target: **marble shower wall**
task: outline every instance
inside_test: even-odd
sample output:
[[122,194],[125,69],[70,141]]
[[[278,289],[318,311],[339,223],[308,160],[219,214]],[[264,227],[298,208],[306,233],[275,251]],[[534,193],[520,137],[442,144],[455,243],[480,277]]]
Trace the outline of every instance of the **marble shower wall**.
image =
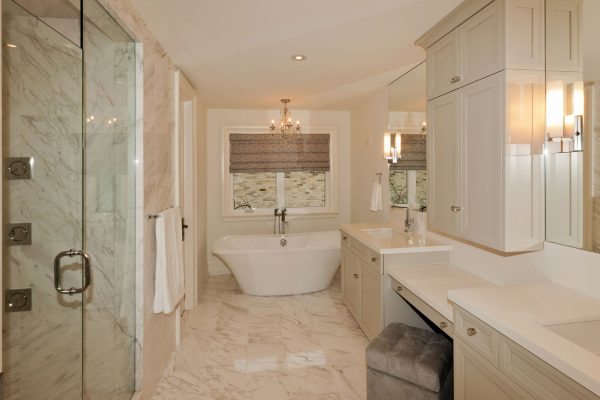
[[[174,97],[174,78],[175,66],[128,0],[100,0],[100,2],[139,45],[138,54],[141,58],[143,66],[142,79],[138,81],[138,90],[143,89],[142,102],[137,102],[144,116],[137,121],[142,130],[143,143],[138,143],[138,155],[143,153],[143,158],[139,158],[138,168],[140,168],[137,200],[138,204],[138,213],[145,215],[159,212],[174,205],[174,185],[173,178],[174,164],[173,143],[175,122]],[[143,221],[143,241],[138,244],[138,272],[137,279],[136,320],[139,344],[136,377],[144,399],[149,398],[157,384],[175,346],[175,314],[152,314],[152,305],[154,294],[154,274],[156,251],[155,244],[154,221],[145,219],[138,215],[138,221]]]
[[[32,310],[27,312],[3,313],[3,337],[5,385],[5,398],[9,400],[44,399],[76,399],[81,392],[81,295],[70,296],[57,294],[53,285],[52,261],[58,252],[71,248],[81,248],[82,213],[81,132],[82,110],[82,51],[35,18],[29,16],[9,0],[3,2],[3,41],[13,44],[17,47],[3,46],[3,157],[34,157],[33,180],[3,180],[3,222],[32,222],[32,244],[24,246],[5,246],[3,254],[3,279],[5,288],[32,288]],[[80,271],[68,271],[66,266],[63,281],[64,287],[81,286]]]
[[135,44],[95,0],[85,0],[84,13],[85,128],[85,247],[92,259],[94,279],[85,296],[84,331],[84,399],[98,399],[125,400],[130,398],[135,388],[135,245],[136,223],[135,181],[136,173],[136,134],[135,125],[136,65]]

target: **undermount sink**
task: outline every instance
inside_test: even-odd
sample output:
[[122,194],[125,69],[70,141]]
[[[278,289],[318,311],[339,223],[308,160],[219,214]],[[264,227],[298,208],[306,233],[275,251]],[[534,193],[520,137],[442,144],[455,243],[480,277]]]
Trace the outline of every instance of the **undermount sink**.
[[366,229],[362,229],[361,231],[365,233],[375,237],[379,237],[388,238],[392,236],[393,232],[392,228],[370,228]]
[[600,316],[596,319],[573,322],[556,323],[544,325],[545,328],[579,346],[599,356],[600,356]]

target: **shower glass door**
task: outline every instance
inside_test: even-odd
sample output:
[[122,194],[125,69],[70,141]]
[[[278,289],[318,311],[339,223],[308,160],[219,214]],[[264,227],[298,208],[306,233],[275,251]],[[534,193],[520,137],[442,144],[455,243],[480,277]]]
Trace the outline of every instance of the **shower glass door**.
[[[136,153],[135,116],[135,43],[96,0],[83,0],[79,6],[70,0],[2,0],[2,92],[3,222],[3,347],[4,399],[9,400],[129,399],[135,388],[135,214]],[[89,275],[86,271],[85,258],[90,260]]]
[[[3,186],[3,287],[4,294],[3,327],[3,363],[5,400],[41,399],[56,400],[82,399],[83,388],[82,353],[83,342],[82,331],[83,293],[61,294],[55,288],[54,260],[57,254],[70,249],[83,250],[83,139],[82,132],[83,110],[83,52],[76,41],[69,40],[69,36],[76,39],[79,22],[77,10],[69,16],[53,12],[37,17],[29,12],[46,12],[35,7],[43,2],[27,2],[31,8],[26,9],[12,0],[4,0],[2,4],[2,81],[3,85],[2,102],[3,127],[2,134],[2,154],[4,163]],[[60,262],[56,277],[61,288],[81,288],[84,283],[80,256],[65,256]],[[72,6],[65,4],[65,10],[72,10]]]

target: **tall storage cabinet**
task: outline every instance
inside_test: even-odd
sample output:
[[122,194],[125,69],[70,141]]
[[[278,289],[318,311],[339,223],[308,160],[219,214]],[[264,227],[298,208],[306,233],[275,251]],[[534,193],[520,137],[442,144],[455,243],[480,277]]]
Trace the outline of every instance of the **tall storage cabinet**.
[[428,80],[428,165],[430,198],[428,212],[430,229],[455,236],[503,252],[514,252],[540,249],[543,242],[542,156],[544,135],[545,82],[544,77],[544,0],[467,0],[416,42],[427,50]]

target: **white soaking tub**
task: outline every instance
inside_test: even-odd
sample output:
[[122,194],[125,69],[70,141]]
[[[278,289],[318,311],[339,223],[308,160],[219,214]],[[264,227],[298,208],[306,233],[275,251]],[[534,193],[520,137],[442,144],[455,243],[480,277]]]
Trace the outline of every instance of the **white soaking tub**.
[[[237,235],[220,237],[214,244],[212,250],[231,270],[243,292],[251,295],[264,296],[289,295],[316,292],[328,288],[340,264],[341,254],[341,236],[339,231],[316,232],[280,235]],[[282,237],[286,243],[282,244]]]

